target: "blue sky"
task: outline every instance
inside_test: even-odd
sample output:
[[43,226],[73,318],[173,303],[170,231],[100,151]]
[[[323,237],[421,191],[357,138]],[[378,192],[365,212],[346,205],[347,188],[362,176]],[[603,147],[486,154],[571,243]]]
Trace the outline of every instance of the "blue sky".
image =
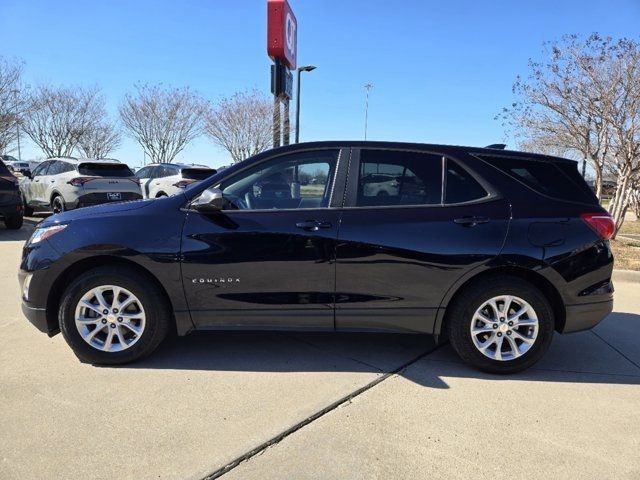
[[[552,0],[489,1],[289,0],[298,18],[298,64],[316,64],[319,69],[303,75],[301,140],[358,139],[363,137],[365,84],[371,83],[368,139],[476,145],[480,146],[505,140],[503,128],[493,116],[512,101],[511,86],[517,74],[526,74],[529,57],[540,58],[542,43],[569,33],[640,37],[640,0]],[[113,117],[123,96],[137,82],[191,87],[212,101],[240,90],[256,88],[269,93],[269,60],[266,54],[266,0],[158,0],[85,2],[65,0],[48,1],[0,0],[1,55],[24,59],[26,84],[99,85],[102,89]],[[194,142],[177,159],[181,161],[205,163],[215,166],[229,163],[229,156],[204,137]],[[143,163],[142,149],[128,137],[114,156],[136,166]],[[41,154],[32,144],[23,147],[23,157],[32,158]]]

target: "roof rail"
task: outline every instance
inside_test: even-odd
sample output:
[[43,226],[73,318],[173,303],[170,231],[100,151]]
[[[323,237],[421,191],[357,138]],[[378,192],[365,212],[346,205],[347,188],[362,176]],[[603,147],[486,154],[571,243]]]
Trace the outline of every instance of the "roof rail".
[[483,148],[491,149],[505,150],[503,149],[505,149],[507,145],[505,144],[491,144],[489,145]]

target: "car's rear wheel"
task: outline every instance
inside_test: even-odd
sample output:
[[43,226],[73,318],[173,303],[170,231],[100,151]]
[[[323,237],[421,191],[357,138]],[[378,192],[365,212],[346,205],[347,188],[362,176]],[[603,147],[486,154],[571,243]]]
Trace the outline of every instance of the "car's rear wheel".
[[21,194],[23,205],[23,210],[24,216],[31,216],[35,213],[34,212],[33,208],[29,206],[24,195],[25,194]]
[[515,277],[495,277],[467,287],[454,301],[447,313],[447,331],[452,347],[465,362],[481,370],[492,373],[513,373],[530,367],[542,357],[550,345],[554,329],[554,315],[550,303],[541,291],[529,283]]
[[51,201],[51,209],[54,214],[61,213],[65,211],[66,209],[65,204],[63,198],[59,195],[55,195]]
[[4,218],[4,222],[7,229],[11,229],[16,230],[21,228],[23,224],[23,215],[19,214],[18,215],[8,216]]
[[99,267],[80,276],[68,287],[63,296],[59,313],[60,328],[66,341],[82,361],[99,364],[121,364],[135,361],[153,352],[167,335],[171,320],[170,309],[164,297],[145,276],[134,270],[124,267]]

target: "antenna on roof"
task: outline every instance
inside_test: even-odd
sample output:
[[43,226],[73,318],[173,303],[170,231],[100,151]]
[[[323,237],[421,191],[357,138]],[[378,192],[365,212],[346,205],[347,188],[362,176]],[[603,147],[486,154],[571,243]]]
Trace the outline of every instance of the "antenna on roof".
[[505,149],[507,145],[505,144],[491,144],[487,146],[484,148],[491,149],[496,149],[503,150]]

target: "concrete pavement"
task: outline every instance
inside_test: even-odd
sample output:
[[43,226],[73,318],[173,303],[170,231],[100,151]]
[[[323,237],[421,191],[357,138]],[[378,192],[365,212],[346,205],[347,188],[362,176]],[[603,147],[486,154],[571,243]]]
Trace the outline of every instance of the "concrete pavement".
[[460,363],[447,346],[436,349],[426,338],[395,335],[247,334],[200,334],[173,341],[147,360],[128,367],[104,368],[79,363],[59,335],[51,339],[37,332],[20,314],[16,272],[21,244],[30,233],[28,227],[19,232],[0,231],[0,478],[201,478],[224,474],[223,478],[588,478],[640,478],[640,351],[637,340],[640,329],[640,284],[617,282],[616,312],[593,332],[556,337],[548,355],[536,368],[515,376],[497,377],[481,374]]

